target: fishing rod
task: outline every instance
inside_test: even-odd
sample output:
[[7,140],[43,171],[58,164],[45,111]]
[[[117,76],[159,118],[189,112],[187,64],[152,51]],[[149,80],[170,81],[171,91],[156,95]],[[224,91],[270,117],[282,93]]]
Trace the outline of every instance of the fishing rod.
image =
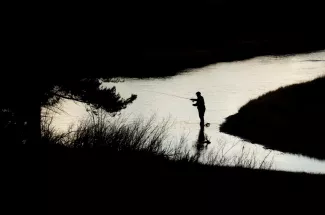
[[[190,100],[193,98],[188,98],[175,95],[161,92],[146,90],[141,90],[144,91],[155,93],[161,94],[174,97],[179,98]],[[211,109],[205,109],[208,111],[215,111],[217,110]]]
[[[154,93],[165,95],[173,97],[180,98],[188,100],[193,100],[190,98],[188,98],[175,95],[161,92],[146,90],[141,90],[144,91]],[[207,123],[203,126],[208,127],[210,127],[210,124],[220,124],[218,123]],[[211,110],[214,111],[216,110]],[[187,123],[190,124],[192,123]],[[207,110],[209,110],[208,108]]]
[[188,98],[175,95],[171,94],[165,93],[154,91],[146,90],[142,90],[145,91],[155,93],[161,94],[174,97],[179,98],[190,100],[192,98]]

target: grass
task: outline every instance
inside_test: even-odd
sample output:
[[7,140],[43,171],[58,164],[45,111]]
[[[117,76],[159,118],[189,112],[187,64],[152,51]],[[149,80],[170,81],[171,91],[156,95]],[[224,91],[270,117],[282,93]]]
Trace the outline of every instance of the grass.
[[[263,161],[257,162],[253,153],[249,153],[243,147],[238,156],[227,156],[232,147],[222,144],[213,152],[201,153],[199,157],[186,146],[186,139],[182,138],[176,142],[168,142],[168,129],[172,124],[168,119],[157,123],[153,117],[148,120],[137,119],[127,125],[124,120],[111,121],[104,115],[100,114],[84,120],[77,126],[64,133],[56,132],[49,121],[43,123],[43,140],[47,143],[48,168],[48,205],[50,214],[95,214],[105,212],[147,211],[151,213],[157,211],[175,212],[175,208],[179,208],[183,213],[194,208],[201,210],[207,207],[217,204],[217,210],[227,210],[236,205],[232,210],[241,210],[251,204],[261,205],[266,204],[266,199],[273,195],[277,196],[273,204],[284,202],[289,208],[288,201],[297,202],[303,195],[312,196],[317,192],[322,192],[324,177],[318,175],[299,173],[290,173],[265,170],[271,167],[267,163],[268,157]],[[20,159],[41,154],[40,150],[31,149],[27,153],[24,149],[24,155]],[[30,174],[31,165],[24,164],[24,170]]]
[[285,152],[296,153],[320,159],[325,159],[325,137],[323,134],[325,115],[325,102],[323,93],[325,90],[325,77],[319,77],[313,81],[287,86],[265,94],[249,102],[240,109],[237,114],[228,117],[224,123],[220,126],[220,131],[237,136],[254,143],[258,143],[264,145],[269,148],[279,150]]
[[252,168],[271,169],[274,163],[266,159],[258,161],[257,156],[244,147],[235,155],[229,155],[231,151],[237,145],[234,142],[230,148],[227,143],[218,143],[213,149],[196,152],[192,149],[184,136],[177,140],[169,139],[169,130],[173,124],[168,118],[157,123],[155,115],[146,120],[139,117],[128,123],[126,118],[121,118],[113,119],[103,112],[100,113],[92,114],[88,118],[83,120],[75,127],[71,126],[66,132],[56,132],[52,126],[52,122],[51,118],[43,121],[42,130],[43,143],[51,145],[59,145],[71,150],[76,149],[106,152],[112,155],[113,154],[118,157],[119,154],[131,154],[135,157],[139,156],[154,160],[159,160],[162,162],[177,162],[201,165],[218,166],[230,166]]

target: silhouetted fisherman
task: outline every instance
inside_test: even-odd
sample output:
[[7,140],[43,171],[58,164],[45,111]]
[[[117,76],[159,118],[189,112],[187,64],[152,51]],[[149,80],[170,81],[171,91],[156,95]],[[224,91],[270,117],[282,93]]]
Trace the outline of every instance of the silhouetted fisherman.
[[204,125],[204,116],[206,108],[205,109],[205,104],[204,99],[200,92],[197,92],[196,95],[197,95],[197,99],[191,99],[192,101],[196,101],[196,103],[192,105],[195,106],[197,106],[198,111],[200,120],[200,126],[203,127]]

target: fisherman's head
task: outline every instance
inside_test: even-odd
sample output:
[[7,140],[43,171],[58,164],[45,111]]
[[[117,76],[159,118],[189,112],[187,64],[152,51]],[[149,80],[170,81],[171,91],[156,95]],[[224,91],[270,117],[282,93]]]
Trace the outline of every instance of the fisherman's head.
[[197,97],[201,96],[201,93],[200,92],[196,92]]

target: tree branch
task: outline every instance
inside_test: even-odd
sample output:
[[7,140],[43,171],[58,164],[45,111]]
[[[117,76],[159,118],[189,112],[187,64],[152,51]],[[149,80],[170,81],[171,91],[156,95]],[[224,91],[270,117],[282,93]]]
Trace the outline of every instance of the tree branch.
[[52,94],[61,98],[75,101],[82,103],[86,103],[84,101],[76,99],[76,98],[66,96],[55,93],[52,93]]

